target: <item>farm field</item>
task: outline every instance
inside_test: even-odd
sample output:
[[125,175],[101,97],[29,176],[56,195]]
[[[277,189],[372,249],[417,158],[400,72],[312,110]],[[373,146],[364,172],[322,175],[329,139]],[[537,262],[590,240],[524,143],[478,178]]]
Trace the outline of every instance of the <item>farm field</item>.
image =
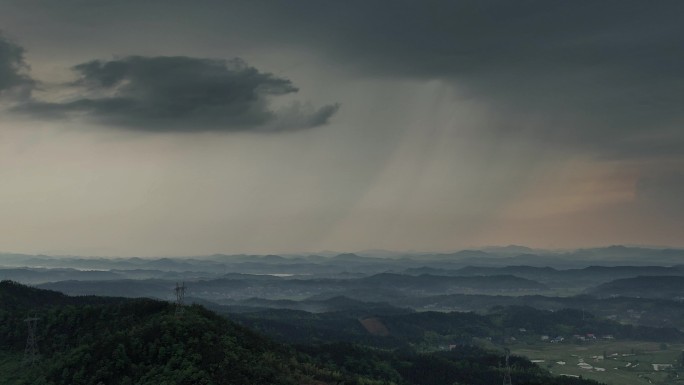
[[[579,345],[567,342],[563,343],[514,344],[510,346],[512,353],[518,355],[526,357],[556,375],[580,376],[584,378],[596,380],[611,385],[684,384],[684,369],[680,365],[684,344],[661,344],[652,342],[630,341],[598,341]],[[659,367],[655,369],[653,364],[671,364],[671,368]]]

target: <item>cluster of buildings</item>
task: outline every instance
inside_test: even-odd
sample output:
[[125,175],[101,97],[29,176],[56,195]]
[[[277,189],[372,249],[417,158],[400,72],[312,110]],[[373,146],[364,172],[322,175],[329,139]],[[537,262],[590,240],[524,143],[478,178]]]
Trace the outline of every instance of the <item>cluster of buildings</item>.
[[[584,335],[576,334],[572,336],[573,340],[578,341],[594,341],[599,339],[595,334],[592,333],[588,333]],[[556,343],[565,342],[565,337],[561,336],[556,336],[558,337],[552,338],[547,335],[541,335],[540,340],[545,342]],[[616,339],[611,335],[603,335],[599,338],[604,340],[611,340]]]

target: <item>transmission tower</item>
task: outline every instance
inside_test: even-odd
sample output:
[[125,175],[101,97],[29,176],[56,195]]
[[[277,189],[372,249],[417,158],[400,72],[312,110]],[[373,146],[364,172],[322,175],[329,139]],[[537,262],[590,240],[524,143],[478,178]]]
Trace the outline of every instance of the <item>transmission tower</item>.
[[510,350],[507,348],[505,348],[505,370],[504,374],[503,385],[512,385],[511,373],[511,369],[509,361],[510,354]]
[[24,320],[28,327],[28,334],[23,363],[29,365],[33,365],[40,359],[37,346],[36,333],[38,317],[28,317]]
[[181,317],[183,313],[184,300],[184,296],[186,288],[185,284],[183,281],[180,285],[177,282],[174,290],[176,295],[176,306],[175,313],[176,317]]

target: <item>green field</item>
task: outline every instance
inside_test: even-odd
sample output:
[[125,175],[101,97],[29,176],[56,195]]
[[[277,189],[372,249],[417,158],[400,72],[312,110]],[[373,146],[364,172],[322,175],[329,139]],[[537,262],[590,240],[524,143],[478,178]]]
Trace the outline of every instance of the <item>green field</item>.
[[[593,379],[611,385],[646,385],[650,384],[663,385],[684,384],[684,369],[680,364],[684,345],[678,344],[667,345],[651,342],[629,341],[599,341],[589,342],[579,345],[571,342],[555,343],[516,344],[510,346],[512,353],[537,361],[538,365],[549,370],[556,375],[582,376],[582,378]],[[651,364],[672,364],[673,368],[656,371]]]

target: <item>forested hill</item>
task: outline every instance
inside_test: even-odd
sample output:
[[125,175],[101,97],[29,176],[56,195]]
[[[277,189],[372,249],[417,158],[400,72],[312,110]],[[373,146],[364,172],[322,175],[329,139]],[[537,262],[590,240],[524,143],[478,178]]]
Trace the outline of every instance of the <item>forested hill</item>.
[[[300,362],[297,353],[286,347],[274,343],[199,306],[186,307],[181,318],[176,318],[174,305],[164,302],[145,299],[113,301],[107,298],[98,304],[95,297],[67,297],[55,292],[30,288],[4,280],[0,285],[0,302],[12,305],[0,308],[0,353],[4,359],[0,367],[0,383],[5,384],[183,384],[285,384],[330,383],[355,380],[354,376],[347,376]],[[42,357],[37,366],[29,367],[20,364],[26,341],[27,328],[23,320],[29,313],[39,318],[37,332],[38,346]],[[51,302],[59,306],[47,306]]]
[[125,301],[127,299],[112,297],[82,296],[76,297],[72,297],[56,291],[40,289],[27,286],[11,281],[0,281],[0,311],[10,311],[35,310],[62,305],[77,305],[98,304],[113,303]]
[[[3,280],[0,284],[0,384],[81,385],[120,384],[124,385],[185,384],[348,384],[426,385],[457,384],[485,385],[502,378],[502,356],[498,353],[473,347],[465,347],[448,352],[418,354],[414,352],[381,350],[354,345],[311,345],[294,348],[276,343],[199,306],[185,307],[182,316],[176,317],[173,304],[147,299],[104,299],[97,297],[68,297],[55,292],[31,288]],[[539,385],[590,385],[596,382],[566,377],[552,377],[549,373],[524,359],[515,357],[513,369],[518,384]],[[28,315],[38,317],[37,338],[41,359],[34,365],[21,364],[26,341],[27,329],[24,320]]]
[[637,277],[619,279],[600,285],[590,291],[591,294],[602,297],[615,297],[619,296],[626,297],[651,298],[674,299],[680,302],[684,296],[684,277],[680,276],[639,276]]

